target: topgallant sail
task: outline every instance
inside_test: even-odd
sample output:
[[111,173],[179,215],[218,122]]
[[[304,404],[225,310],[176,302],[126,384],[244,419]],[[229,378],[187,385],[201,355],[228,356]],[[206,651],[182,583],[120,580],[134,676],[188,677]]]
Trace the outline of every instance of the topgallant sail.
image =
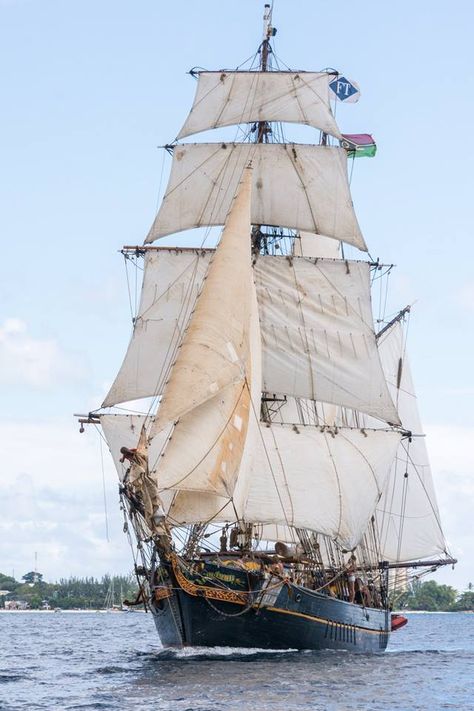
[[[371,301],[371,281],[384,275],[384,266],[366,259],[346,259],[347,245],[368,251],[350,199],[347,160],[376,152],[371,136],[341,134],[330,101],[358,98],[358,87],[334,70],[318,72],[273,69],[271,9],[265,5],[263,40],[257,52],[258,66],[245,71],[193,71],[198,86],[191,110],[172,147],[173,161],[167,191],[143,246],[123,248],[127,261],[144,260],[143,285],[132,336],[124,361],[101,407],[79,420],[100,424],[118,470],[122,505],[141,560],[134,566],[141,590],[138,598],[152,613],[163,644],[277,648],[342,649],[367,652],[385,649],[392,626],[390,602],[415,568],[432,569],[453,561],[446,548],[407,358],[403,325],[408,306],[376,332]],[[223,229],[217,248],[204,247],[208,232],[188,247],[154,245],[162,238],[185,230],[222,225]],[[182,139],[225,126],[240,126],[241,142],[181,143]],[[282,127],[288,123],[305,124],[319,131],[318,144],[286,143]],[[146,409],[134,415],[113,411],[117,404],[145,399]]]

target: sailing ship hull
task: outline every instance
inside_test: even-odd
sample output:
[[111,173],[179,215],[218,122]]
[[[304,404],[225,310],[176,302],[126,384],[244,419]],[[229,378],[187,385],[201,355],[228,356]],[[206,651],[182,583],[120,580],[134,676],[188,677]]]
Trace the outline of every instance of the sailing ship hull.
[[302,649],[319,650],[328,649],[370,653],[385,651],[388,642],[390,626],[390,614],[388,610],[368,608],[333,598],[286,582],[277,593],[270,598],[263,593],[251,606],[244,607],[238,604],[207,599],[203,596],[191,595],[178,587],[169,596],[153,604],[152,611],[159,636],[165,647],[179,647],[188,646],[211,647],[219,646],[270,649]]

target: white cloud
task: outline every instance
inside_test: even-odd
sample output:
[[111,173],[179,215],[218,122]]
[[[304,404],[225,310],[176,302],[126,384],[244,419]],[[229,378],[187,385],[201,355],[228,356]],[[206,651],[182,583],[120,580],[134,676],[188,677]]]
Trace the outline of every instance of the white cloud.
[[38,389],[47,389],[68,379],[76,378],[83,369],[61,350],[57,342],[53,339],[40,339],[32,337],[28,332],[27,325],[21,320],[14,318],[8,318],[0,328],[0,384],[25,385]]
[[38,552],[38,567],[48,581],[71,575],[101,575],[107,572],[127,573],[132,567],[132,556],[122,529],[123,521],[118,505],[117,476],[106,446],[103,447],[109,531],[109,542],[106,537],[106,532],[99,437],[92,427],[81,436],[72,421],[68,422],[30,423],[2,423],[0,449],[2,456],[0,475],[2,482],[2,496],[0,500],[0,572],[10,574],[14,568],[17,579],[34,566],[34,553]]

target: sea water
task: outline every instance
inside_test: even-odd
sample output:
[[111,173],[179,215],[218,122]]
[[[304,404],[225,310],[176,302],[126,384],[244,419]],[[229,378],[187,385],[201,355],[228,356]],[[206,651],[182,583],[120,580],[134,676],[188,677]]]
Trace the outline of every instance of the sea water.
[[351,653],[290,651],[286,652],[219,648],[210,650],[194,648],[178,651],[162,650],[150,615],[142,613],[2,612],[0,616],[0,707],[1,711],[48,709],[119,709],[123,711],[142,709],[180,711],[243,711],[247,709],[266,711],[318,710],[333,711],[399,709],[405,710],[474,709],[474,613],[408,614],[409,624],[392,635],[388,650],[379,655],[360,655]]

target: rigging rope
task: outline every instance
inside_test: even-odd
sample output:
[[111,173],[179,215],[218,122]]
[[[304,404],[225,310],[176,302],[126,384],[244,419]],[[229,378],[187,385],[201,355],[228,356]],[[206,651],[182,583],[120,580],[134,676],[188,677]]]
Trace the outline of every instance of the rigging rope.
[[105,474],[102,443],[102,436],[99,440],[100,452],[101,465],[102,477],[103,497],[104,509],[105,521],[105,525],[106,539],[110,543],[109,534],[107,503],[106,493]]
[[124,254],[124,262],[126,277],[128,295],[130,312],[131,316],[132,323],[136,322],[135,321],[135,314],[132,303],[131,289],[130,284],[128,269],[128,260],[129,262],[128,256]]

